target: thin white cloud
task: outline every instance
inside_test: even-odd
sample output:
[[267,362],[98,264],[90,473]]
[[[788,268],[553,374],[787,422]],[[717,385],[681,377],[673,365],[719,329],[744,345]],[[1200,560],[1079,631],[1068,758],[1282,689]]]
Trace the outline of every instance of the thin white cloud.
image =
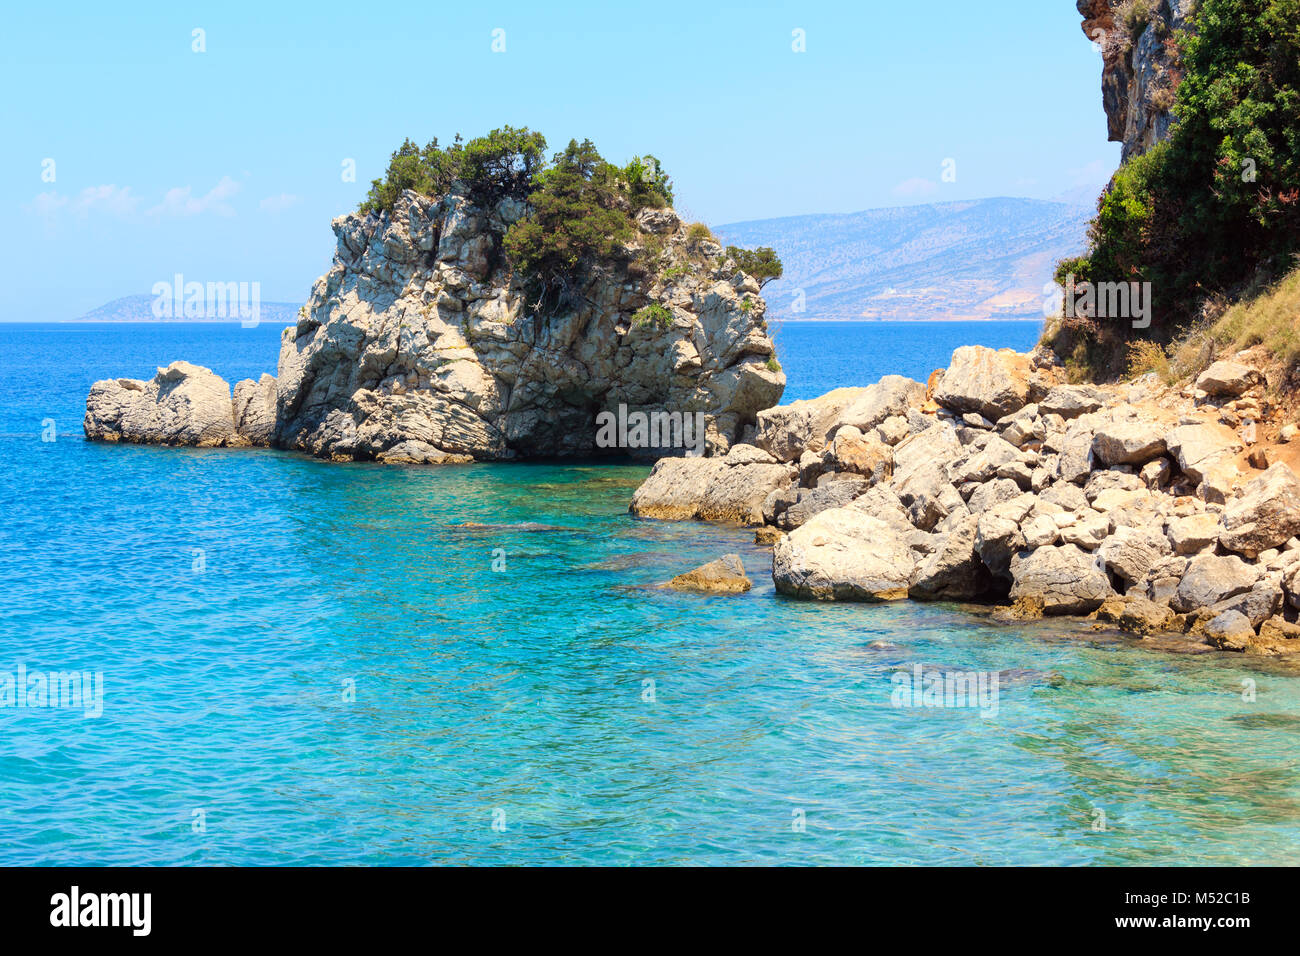
[[277,213],[282,212],[292,206],[299,202],[299,197],[293,194],[282,193],[277,195],[264,198],[259,202],[259,209],[266,212]]
[[925,197],[933,195],[938,191],[938,184],[934,181],[919,177],[914,177],[902,181],[895,186],[892,191],[894,195],[909,198]]
[[228,176],[224,176],[214,187],[202,196],[195,196],[191,186],[175,187],[166,192],[161,203],[149,210],[149,215],[160,215],[188,217],[210,212],[223,216],[234,216],[234,209],[227,201],[240,191],[240,184]]
[[27,206],[42,218],[48,219],[53,217],[61,210],[68,206],[70,199],[56,191],[40,192]]
[[132,195],[130,187],[119,187],[113,184],[86,187],[73,197],[54,191],[39,193],[28,206],[39,216],[49,220],[65,211],[82,219],[92,214],[103,214],[121,218],[130,215],[139,207],[140,197]]
[[120,187],[110,184],[83,189],[72,205],[73,211],[79,214],[88,214],[92,212],[105,212],[112,215],[127,215],[135,211],[140,201],[139,197],[132,195],[129,187]]

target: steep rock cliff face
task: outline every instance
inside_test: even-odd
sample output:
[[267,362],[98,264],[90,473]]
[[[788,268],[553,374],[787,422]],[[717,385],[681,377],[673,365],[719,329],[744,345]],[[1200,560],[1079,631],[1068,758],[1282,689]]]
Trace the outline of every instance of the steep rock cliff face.
[[[483,210],[458,193],[434,200],[408,192],[384,217],[348,215],[333,222],[338,244],[334,265],[315,285],[305,318],[283,335],[280,361],[277,442],[331,458],[371,458],[404,441],[422,442],[441,451],[484,459],[588,453],[595,450],[595,416],[622,404],[633,410],[705,413],[710,448],[725,451],[762,409],[778,402],[785,376],[767,366],[774,349],[763,322],[764,306],[755,280],[713,265],[718,250],[691,243],[671,210],[644,210],[638,221],[640,242],[662,242],[673,278],[636,277],[634,269],[614,264],[593,272],[580,292],[580,305],[557,315],[536,315],[500,251],[503,234],[526,208],[512,199]],[[662,303],[672,315],[667,323],[633,320],[636,311],[652,302]]]
[[1185,29],[1198,4],[1195,0],[1079,0],[1075,4],[1083,17],[1082,32],[1100,48],[1103,58],[1102,90],[1110,140],[1122,143],[1122,159],[1141,154],[1166,136],[1173,118],[1171,110],[1178,78],[1172,47],[1174,31]]
[[[455,187],[446,197],[426,197],[408,191],[383,215],[350,214],[333,221],[338,246],[331,269],[317,281],[299,323],[283,331],[277,378],[236,384],[233,401],[230,444],[270,444],[336,460],[380,460],[410,462],[572,455],[598,452],[596,415],[607,410],[703,414],[708,451],[724,452],[754,425],[757,412],[778,403],[786,380],[774,361],[757,281],[735,269],[711,240],[692,241],[672,209],[645,209],[637,217],[637,239],[616,262],[600,263],[586,274],[573,306],[551,315],[537,312],[501,250],[505,232],[527,209],[513,198],[482,209]],[[87,407],[86,434],[102,440],[186,442],[182,427],[156,438],[147,429],[119,430],[117,421],[152,421],[152,409],[126,410],[123,404],[152,402],[167,390],[138,381],[129,386],[98,382]],[[659,249],[657,268],[647,271],[635,261],[636,246]],[[637,311],[653,303],[664,307],[656,316],[636,318]],[[219,382],[204,393],[231,395],[228,385]],[[680,449],[651,447],[642,454],[680,453]]]

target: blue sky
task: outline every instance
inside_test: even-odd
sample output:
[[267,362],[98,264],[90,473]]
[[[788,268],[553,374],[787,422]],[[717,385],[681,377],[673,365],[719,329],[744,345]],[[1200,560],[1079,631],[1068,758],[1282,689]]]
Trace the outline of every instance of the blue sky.
[[[6,148],[0,154],[0,196],[11,220],[0,253],[26,292],[9,297],[26,311],[4,319],[68,319],[117,296],[141,293],[178,272],[193,281],[260,281],[263,300],[302,301],[334,251],[328,220],[355,207],[400,140],[472,136],[507,123],[541,130],[553,149],[585,135],[612,161],[652,151],[674,178],[679,210],[710,223],[1002,195],[1048,198],[1082,187],[1097,189],[1118,164],[1119,145],[1108,143],[1100,93],[1100,59],[1083,36],[1071,0],[1001,0],[993,7],[956,0],[828,3],[598,2],[390,3],[134,5],[60,4],[57,9],[24,4],[8,12],[4,62]],[[944,159],[955,160],[955,182],[941,181]],[[343,179],[344,161],[355,160],[356,182]],[[794,52],[794,30],[803,30],[806,51]],[[195,29],[202,30],[206,52],[193,52]],[[491,49],[497,29],[504,30],[504,53]]]

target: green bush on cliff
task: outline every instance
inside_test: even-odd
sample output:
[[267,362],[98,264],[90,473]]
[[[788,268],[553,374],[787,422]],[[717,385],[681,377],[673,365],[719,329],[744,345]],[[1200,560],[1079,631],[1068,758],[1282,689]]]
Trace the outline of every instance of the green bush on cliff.
[[1231,298],[1287,272],[1300,248],[1300,0],[1204,0],[1187,33],[1176,36],[1179,53],[1172,68],[1183,75],[1176,89],[1175,122],[1167,139],[1143,155],[1131,158],[1116,174],[1090,227],[1090,251],[1081,259],[1060,263],[1057,276],[1097,282],[1151,281],[1153,313],[1151,329],[1136,331],[1123,320],[1102,320],[1089,333],[1091,342],[1077,342],[1077,329],[1056,343],[1059,352],[1082,349],[1098,360],[1123,356],[1125,340],[1141,336],[1166,342],[1198,314],[1202,302],[1216,296]]
[[716,238],[711,229],[704,222],[694,222],[688,226],[686,234],[687,241],[691,243],[698,243],[706,241],[712,242],[716,242]]
[[422,194],[433,195],[444,193],[459,174],[462,147],[459,134],[451,147],[439,148],[436,137],[422,149],[408,138],[392,155],[384,179],[373,179],[370,192],[359,208],[362,213],[378,213],[390,209],[404,190],[409,189]]
[[532,188],[535,175],[544,163],[545,139],[540,133],[506,126],[464,143],[458,134],[450,147],[440,148],[436,137],[422,149],[408,139],[393,153],[384,179],[375,179],[359,210],[364,213],[380,213],[390,209],[405,189],[425,195],[445,194],[455,180],[463,181],[476,201],[489,204],[508,196],[523,198]]
[[503,245],[512,265],[523,275],[543,306],[554,306],[575,299],[579,276],[599,262],[618,257],[636,233],[627,204],[621,170],[604,160],[589,140],[571,140],[564,151],[555,155],[551,166],[536,176],[535,189],[527,196],[531,211],[508,229]]
[[781,277],[783,273],[783,264],[772,247],[762,247],[752,250],[734,246],[728,246],[725,252],[726,256],[735,260],[739,270],[756,279],[761,287],[770,281]]
[[663,329],[669,328],[673,320],[673,316],[670,310],[658,303],[652,303],[637,311],[633,316],[633,323],[640,327],[654,326]]
[[468,185],[475,200],[485,204],[492,204],[505,197],[524,198],[532,189],[534,177],[543,166],[546,142],[543,136],[528,129],[506,126],[465,143],[460,159],[460,177]]
[[671,180],[663,170],[659,162],[654,156],[648,154],[643,157],[635,156],[622,170],[622,178],[627,183],[628,197],[634,212],[647,207],[659,208],[672,206],[674,196]]

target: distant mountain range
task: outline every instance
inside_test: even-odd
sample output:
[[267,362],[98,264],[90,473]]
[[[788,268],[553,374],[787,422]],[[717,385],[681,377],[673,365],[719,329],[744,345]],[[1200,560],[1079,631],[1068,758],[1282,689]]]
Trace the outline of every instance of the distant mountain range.
[[[1051,280],[1056,260],[1084,251],[1087,223],[1093,214],[1092,205],[1016,198],[987,199],[869,210],[858,213],[811,215],[733,223],[713,229],[726,244],[773,247],[784,263],[784,276],[763,288],[770,318],[783,320],[814,319],[855,320],[1042,319],[1045,284]],[[803,311],[798,311],[798,291],[803,290]]]
[[[156,296],[143,294],[118,298],[86,313],[73,321],[86,322],[117,322],[130,323],[153,322],[222,321],[238,322],[239,318],[208,320],[199,320],[182,318],[159,318],[154,315],[153,308]],[[301,303],[261,302],[259,312],[259,322],[269,324],[288,324],[296,322]]]

